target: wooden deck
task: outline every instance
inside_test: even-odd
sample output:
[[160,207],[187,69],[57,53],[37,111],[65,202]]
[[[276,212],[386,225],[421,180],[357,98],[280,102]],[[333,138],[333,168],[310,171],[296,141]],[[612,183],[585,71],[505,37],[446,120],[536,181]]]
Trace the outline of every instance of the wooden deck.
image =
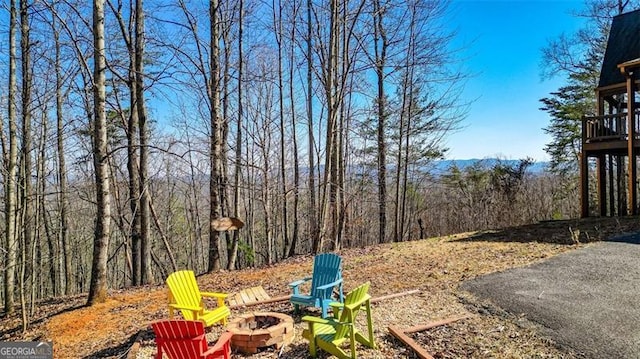
[[[628,130],[627,113],[620,113],[600,116],[586,117],[582,120],[583,142],[583,150],[590,156],[594,156],[600,154],[614,154],[623,155],[628,152]],[[633,141],[635,147],[640,149],[640,134],[636,130]],[[634,117],[636,129],[640,129],[640,111],[636,111]]]

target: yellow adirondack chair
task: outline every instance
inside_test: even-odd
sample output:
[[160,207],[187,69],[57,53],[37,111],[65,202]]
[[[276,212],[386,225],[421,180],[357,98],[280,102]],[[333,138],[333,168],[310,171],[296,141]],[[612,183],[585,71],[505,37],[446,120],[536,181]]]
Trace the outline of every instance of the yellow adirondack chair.
[[[301,319],[308,323],[308,328],[303,331],[303,337],[310,341],[310,355],[315,358],[317,354],[317,347],[341,359],[353,359],[357,358],[356,349],[356,341],[370,348],[375,348],[370,302],[371,296],[367,293],[371,283],[366,282],[347,294],[344,303],[331,303],[334,315],[334,317],[325,319],[312,316],[306,316]],[[356,318],[359,312],[363,306],[367,316],[367,327],[368,331],[366,338],[356,327]],[[349,344],[349,353],[343,347]]]
[[[195,277],[194,272],[189,270],[183,270],[172,273],[167,279],[166,282],[169,288],[169,318],[173,318],[175,310],[180,310],[183,317],[187,320],[194,320],[203,322],[206,328],[218,322],[226,326],[227,318],[230,314],[230,309],[226,306],[224,301],[228,294],[208,292],[200,292]],[[210,310],[205,309],[203,297],[217,298],[217,308]]]

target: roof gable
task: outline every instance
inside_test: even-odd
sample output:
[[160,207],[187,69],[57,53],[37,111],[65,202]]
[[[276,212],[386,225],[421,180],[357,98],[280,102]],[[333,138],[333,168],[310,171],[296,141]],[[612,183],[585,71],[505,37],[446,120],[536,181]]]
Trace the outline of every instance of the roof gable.
[[640,10],[636,10],[625,14],[618,15],[613,18],[599,80],[599,87],[603,87],[623,83],[626,81],[624,76],[620,71],[618,65],[632,60],[640,58]]

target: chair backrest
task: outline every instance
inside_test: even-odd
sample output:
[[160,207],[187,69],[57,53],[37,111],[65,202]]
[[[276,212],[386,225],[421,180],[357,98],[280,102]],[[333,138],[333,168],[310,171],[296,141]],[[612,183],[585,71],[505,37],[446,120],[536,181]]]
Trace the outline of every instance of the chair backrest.
[[153,330],[155,334],[159,358],[164,351],[171,358],[198,358],[209,348],[204,333],[204,324],[198,321],[184,320],[163,320],[151,324]]
[[[195,278],[194,272],[190,270],[183,270],[172,273],[167,279],[166,282],[169,288],[172,299],[176,304],[193,307],[201,307],[202,296]],[[193,312],[185,310],[181,312],[185,319],[192,320],[198,319],[193,317]]]
[[[353,324],[361,307],[370,297],[368,294],[368,290],[370,286],[370,282],[366,282],[348,293],[345,298],[343,310],[340,314],[339,321],[343,323],[349,323]],[[349,326],[345,325],[338,325],[336,328],[336,332],[334,338],[335,339],[343,338],[349,334]]]
[[322,292],[316,290],[319,287],[334,282],[341,278],[341,266],[342,258],[334,253],[324,253],[315,256],[313,270],[311,288],[311,296],[322,297]]

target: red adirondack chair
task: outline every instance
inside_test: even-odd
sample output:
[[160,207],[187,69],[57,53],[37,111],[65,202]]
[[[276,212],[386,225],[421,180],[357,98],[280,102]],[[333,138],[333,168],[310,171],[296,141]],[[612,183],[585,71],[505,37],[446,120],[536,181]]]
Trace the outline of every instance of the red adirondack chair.
[[201,321],[181,320],[162,320],[151,324],[156,337],[157,350],[156,359],[162,359],[163,352],[167,354],[170,359],[230,359],[230,341],[232,334],[228,332],[223,333],[217,342],[213,347],[209,348],[205,335],[204,325]]

